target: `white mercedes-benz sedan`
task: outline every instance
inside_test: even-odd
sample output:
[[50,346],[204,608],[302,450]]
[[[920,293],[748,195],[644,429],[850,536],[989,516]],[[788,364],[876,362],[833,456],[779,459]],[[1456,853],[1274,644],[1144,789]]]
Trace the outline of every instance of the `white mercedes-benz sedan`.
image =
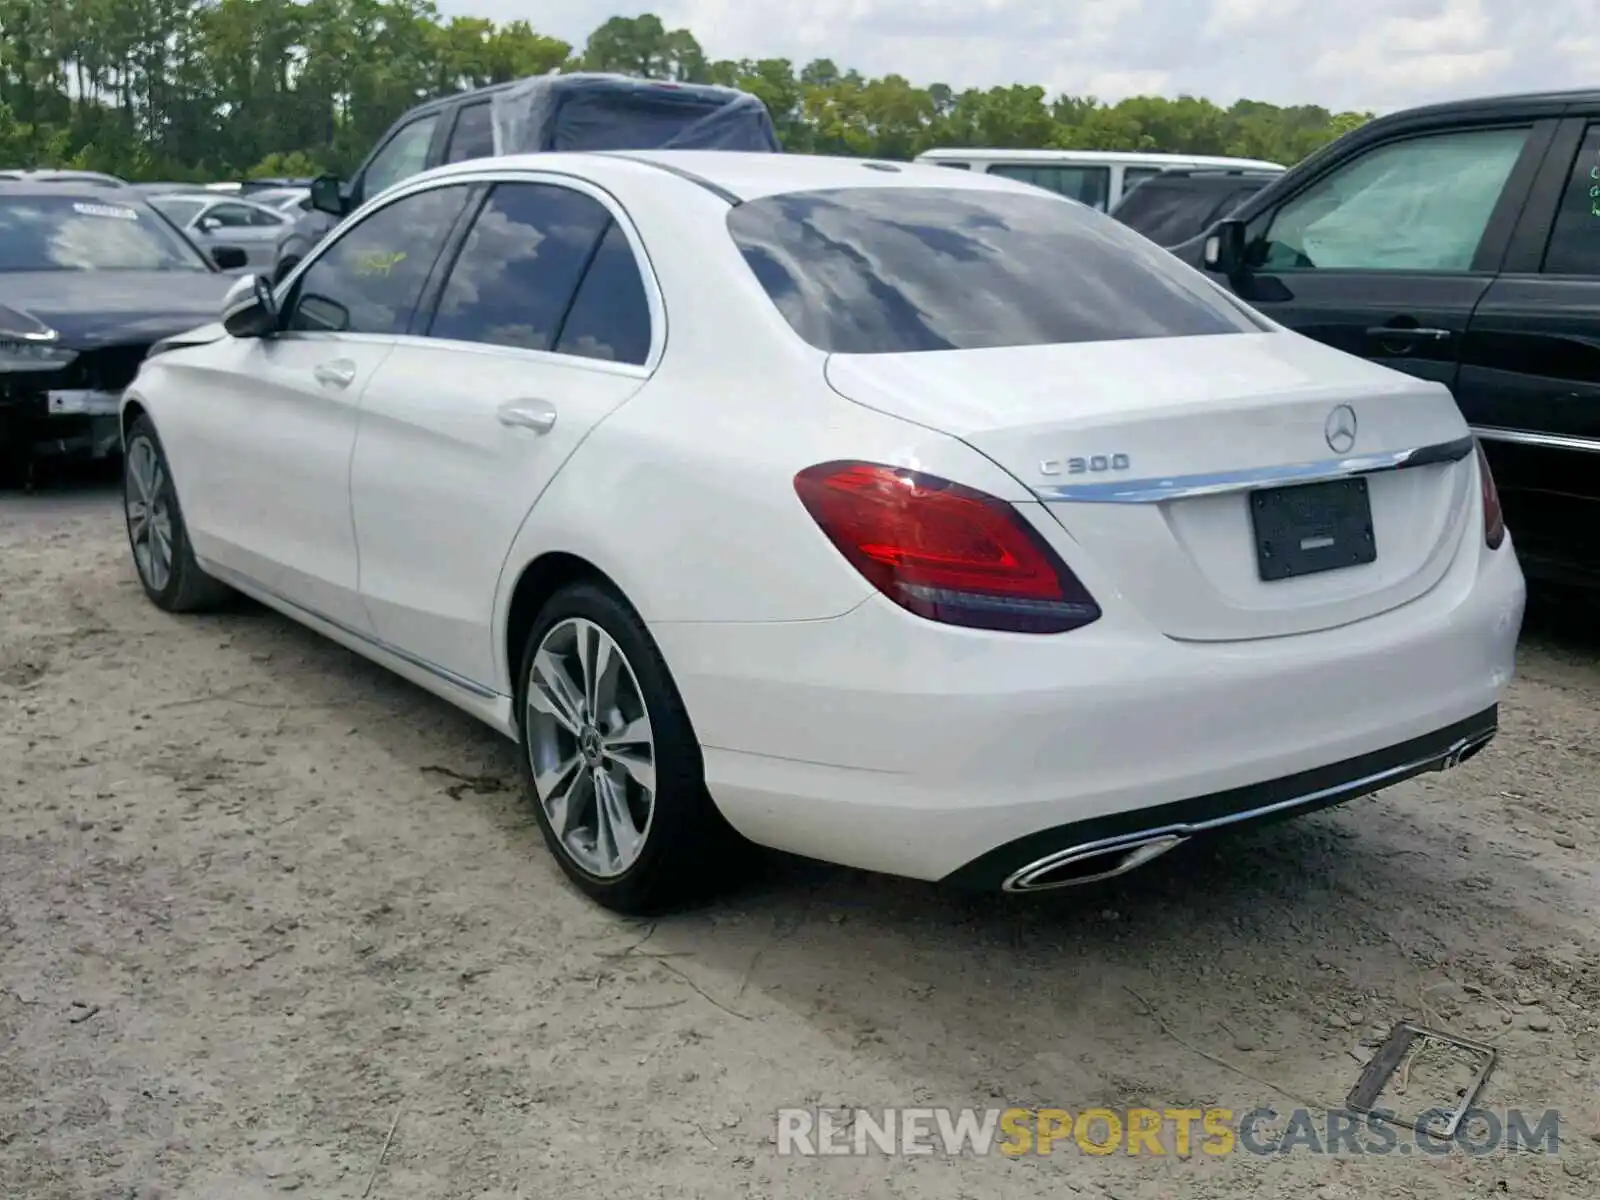
[[621,912],[657,909],[705,887],[758,845],[917,879],[1023,892],[1119,875],[1194,837],[1347,800],[1465,760],[1493,737],[1522,618],[1525,588],[1489,473],[1447,388],[1340,353],[1276,325],[1109,217],[1025,184],[926,165],[716,151],[549,154],[464,162],[417,175],[364,204],[278,287],[242,280],[217,324],[155,347],[125,398],[126,517],[134,561],[151,601],[179,613],[246,593],[467,710],[514,740],[549,848],[584,893]]

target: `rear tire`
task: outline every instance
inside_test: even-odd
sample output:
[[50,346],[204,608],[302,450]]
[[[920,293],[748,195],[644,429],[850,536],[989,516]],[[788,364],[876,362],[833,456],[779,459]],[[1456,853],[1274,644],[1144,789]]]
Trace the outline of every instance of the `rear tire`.
[[232,589],[205,573],[195,559],[163,448],[149,417],[140,416],[129,426],[122,464],[125,519],[136,572],[147,597],[158,607],[170,613],[202,612],[224,607],[235,595]]
[[590,898],[612,911],[636,915],[658,912],[715,893],[753,859],[752,849],[723,820],[705,786],[700,747],[669,671],[643,622],[622,599],[597,584],[585,582],[562,587],[544,606],[531,628],[521,659],[517,704],[525,787],[546,843],[567,877]]

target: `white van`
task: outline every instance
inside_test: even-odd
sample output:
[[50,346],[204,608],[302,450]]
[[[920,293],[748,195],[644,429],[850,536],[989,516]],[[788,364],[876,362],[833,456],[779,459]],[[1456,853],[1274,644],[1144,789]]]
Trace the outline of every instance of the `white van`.
[[977,149],[942,148],[925,152],[914,161],[958,169],[1002,175],[1048,189],[1106,211],[1129,190],[1144,179],[1173,168],[1269,171],[1283,171],[1283,165],[1262,160],[1213,156],[1109,151]]

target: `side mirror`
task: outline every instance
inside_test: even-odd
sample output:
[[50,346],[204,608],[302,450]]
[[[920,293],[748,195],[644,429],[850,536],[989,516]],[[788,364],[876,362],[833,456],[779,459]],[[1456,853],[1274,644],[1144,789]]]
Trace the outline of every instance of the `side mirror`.
[[1245,225],[1243,221],[1227,218],[1214,226],[1205,239],[1201,257],[1203,266],[1206,270],[1232,278],[1242,271],[1245,261]]
[[222,270],[228,271],[241,269],[248,265],[249,260],[247,252],[243,248],[235,246],[216,246],[211,251],[211,256],[214,263]]
[[309,190],[310,205],[313,209],[342,218],[347,213],[343,186],[338,177],[330,174],[324,174],[313,180]]
[[279,313],[271,285],[266,279],[257,274],[241,279],[227,294],[224,300],[221,323],[230,335],[239,338],[261,338],[277,331],[279,320]]
[[196,227],[201,233],[209,233],[220,227],[220,223],[216,218],[209,216],[204,216],[197,222]]

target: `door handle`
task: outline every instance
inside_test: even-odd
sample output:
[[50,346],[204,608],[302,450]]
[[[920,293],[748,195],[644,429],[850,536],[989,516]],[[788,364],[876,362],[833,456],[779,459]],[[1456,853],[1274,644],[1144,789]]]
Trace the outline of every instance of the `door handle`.
[[556,422],[557,414],[553,406],[543,401],[521,401],[505,404],[498,409],[497,416],[502,425],[515,428],[525,428],[542,435],[550,431]]
[[352,361],[342,359],[319,364],[313,369],[313,375],[318,382],[331,387],[342,388],[346,387],[355,379],[356,367]]
[[1369,327],[1366,331],[1367,336],[1383,340],[1404,341],[1428,341],[1441,342],[1449,340],[1453,335],[1450,330],[1426,327],[1402,326],[1386,326]]

